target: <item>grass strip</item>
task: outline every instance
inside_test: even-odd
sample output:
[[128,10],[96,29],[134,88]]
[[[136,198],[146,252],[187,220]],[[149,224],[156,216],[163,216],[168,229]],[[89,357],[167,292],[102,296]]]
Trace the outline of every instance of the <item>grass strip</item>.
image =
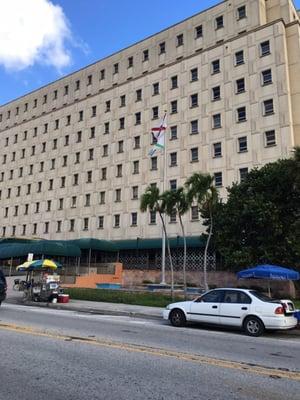
[[[167,295],[159,293],[140,293],[115,290],[99,289],[68,288],[63,291],[67,294],[69,294],[71,299],[91,301],[101,302],[120,303],[126,304],[146,306],[157,307],[164,307],[172,302],[172,298]],[[174,302],[182,300],[182,298],[174,298]]]

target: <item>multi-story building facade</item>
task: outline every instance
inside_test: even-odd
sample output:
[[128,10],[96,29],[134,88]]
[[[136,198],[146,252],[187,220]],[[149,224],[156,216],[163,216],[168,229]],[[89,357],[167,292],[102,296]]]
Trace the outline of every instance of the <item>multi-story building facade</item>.
[[[1,221],[0,236],[36,236],[49,239],[72,239],[82,237],[91,237],[115,240],[160,237],[161,228],[154,215],[139,212],[140,196],[148,185],[154,183],[162,189],[163,169],[163,156],[158,154],[151,158],[148,154],[151,144],[151,128],[158,124],[161,116],[167,110],[168,129],[166,137],[167,177],[168,186],[172,188],[182,185],[191,174],[199,171],[213,174],[221,196],[226,197],[226,186],[242,179],[249,170],[282,157],[289,157],[292,147],[300,143],[300,28],[298,15],[291,0],[227,0],[165,30],[74,73],[0,107],[0,167]],[[198,211],[192,208],[191,215],[186,215],[187,234],[191,236],[199,234]],[[180,233],[175,219],[167,222],[170,236]]]

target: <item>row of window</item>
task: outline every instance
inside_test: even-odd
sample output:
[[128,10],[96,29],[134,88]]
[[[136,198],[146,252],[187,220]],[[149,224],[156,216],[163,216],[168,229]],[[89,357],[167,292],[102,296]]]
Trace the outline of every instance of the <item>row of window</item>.
[[[17,232],[17,226],[13,225],[11,228],[11,236],[16,236],[17,234],[24,235],[30,234],[27,230],[28,226],[24,224],[20,226],[20,232]],[[113,214],[113,228],[121,228],[121,214]],[[199,212],[197,206],[193,206],[191,209],[191,220],[195,221],[199,219]],[[131,222],[130,226],[135,228],[138,224],[138,212],[131,212]],[[149,224],[153,225],[157,223],[157,216],[156,212],[149,212]],[[89,230],[90,218],[86,217],[80,222],[82,225],[82,230]],[[69,226],[68,231],[71,232],[75,232],[75,227],[78,231],[78,227],[75,226],[76,220],[71,218],[68,222]],[[97,229],[104,229],[104,222],[105,216],[103,215],[98,217]],[[66,221],[58,220],[55,222],[56,226],[56,232],[58,233],[62,232],[63,224]],[[44,234],[48,234],[50,230],[50,222],[48,221],[43,223],[44,225]],[[36,235],[38,231],[38,223],[32,224],[32,229],[31,234]],[[172,223],[176,222],[176,213],[170,216],[169,222]],[[2,236],[6,236],[8,232],[4,225],[2,228]]]
[[[275,130],[265,131],[265,146],[268,147],[276,145]],[[248,151],[247,138],[248,137],[244,136],[238,138],[238,147],[237,151],[241,153]],[[217,142],[212,144],[212,157],[222,157],[222,142]],[[199,162],[199,150],[197,146],[190,149],[190,162]],[[30,164],[28,167],[28,175],[32,175],[37,172],[44,172],[45,163],[42,160],[39,164],[39,171],[34,171],[34,164]],[[140,161],[135,159],[132,163],[132,174],[140,174]],[[172,152],[169,154],[170,160],[170,167],[177,166],[177,152]],[[150,158],[150,170],[158,170],[158,161],[157,156]],[[116,164],[116,177],[123,177],[123,164]],[[100,168],[100,180],[107,180],[107,167]],[[77,173],[73,175],[73,186],[79,185],[79,174]],[[88,171],[86,175],[86,183],[92,183],[92,171]],[[66,187],[66,177],[63,175],[60,179],[60,187],[62,188]],[[68,156],[64,155],[62,158],[62,167],[66,167],[68,162]],[[50,170],[54,170],[56,166],[56,159],[50,159]],[[104,157],[108,156],[108,145],[103,145],[103,152],[102,156]],[[89,149],[89,156],[88,160],[94,160],[94,149]],[[75,164],[80,163],[80,151],[75,154]],[[11,180],[15,178],[13,169],[8,172],[8,179]],[[18,172],[18,176],[19,178],[23,177],[24,167],[19,167]],[[2,170],[0,174],[0,182],[3,182],[5,178],[5,174]],[[42,192],[42,182],[38,182],[37,192]],[[31,184],[28,184],[26,193],[28,196],[31,192]],[[51,184],[47,190],[53,190],[53,179],[50,179]],[[123,150],[123,141],[119,141],[119,145]],[[7,197],[10,198],[11,192],[9,187]],[[20,191],[15,195],[20,196]],[[2,161],[6,161],[6,156]]]
[[[234,65],[236,66],[241,65],[245,63],[244,52],[243,50],[238,50],[234,55]],[[221,72],[221,64],[220,59],[216,59],[211,62],[211,75],[216,74]],[[267,41],[260,43],[260,55],[265,56],[270,54],[270,43],[268,39]],[[198,68],[194,68],[190,70],[190,78],[191,82],[198,80]],[[156,95],[159,94],[159,83],[157,82],[152,84],[152,95]],[[178,87],[178,79],[176,75],[171,78],[171,89]],[[142,101],[142,89],[138,89],[136,92],[136,101]],[[120,98],[120,107],[124,107],[126,104],[126,99],[124,94]],[[110,101],[106,101],[106,112],[110,111],[111,107]],[[69,85],[64,86],[64,95],[68,95],[69,91]],[[92,117],[96,116],[96,106],[93,105],[91,115]],[[55,100],[58,98],[58,90],[54,90],[53,100]],[[17,106],[15,110],[15,114],[17,117],[20,113],[20,106]],[[8,110],[6,114],[6,118],[8,121],[11,117],[11,110]],[[105,75],[105,70],[102,70],[100,76],[100,80],[104,79]],[[28,112],[28,103],[24,103],[24,113]],[[78,90],[80,86],[80,82],[81,81],[77,80],[75,90]],[[38,104],[38,100],[34,99],[33,108],[36,108]],[[92,84],[92,75],[89,75],[88,80],[88,84]],[[47,95],[44,95],[43,104],[47,104]],[[118,71],[118,64],[114,64],[115,71]],[[0,123],[3,119],[3,115],[1,112],[0,117]],[[79,114],[79,122],[83,117],[83,113],[81,117]]]

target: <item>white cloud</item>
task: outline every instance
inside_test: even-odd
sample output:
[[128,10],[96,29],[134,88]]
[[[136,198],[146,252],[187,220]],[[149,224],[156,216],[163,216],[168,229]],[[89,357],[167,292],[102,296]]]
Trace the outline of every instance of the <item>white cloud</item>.
[[61,7],[53,4],[50,0],[0,0],[1,9],[0,14],[0,62],[7,70],[22,70],[36,63],[40,63],[55,66],[58,70],[70,64],[71,60],[70,54],[66,47],[66,41],[72,40],[72,37],[68,22]]

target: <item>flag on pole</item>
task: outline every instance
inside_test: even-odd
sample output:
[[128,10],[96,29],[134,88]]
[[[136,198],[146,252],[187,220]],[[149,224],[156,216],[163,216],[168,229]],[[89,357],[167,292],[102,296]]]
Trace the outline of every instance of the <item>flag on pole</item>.
[[165,132],[167,128],[166,118],[166,114],[165,114],[159,125],[159,126],[152,128],[151,132],[153,140],[153,146],[150,150],[149,152],[149,156],[152,157],[156,152],[160,150],[164,150],[165,144]]

